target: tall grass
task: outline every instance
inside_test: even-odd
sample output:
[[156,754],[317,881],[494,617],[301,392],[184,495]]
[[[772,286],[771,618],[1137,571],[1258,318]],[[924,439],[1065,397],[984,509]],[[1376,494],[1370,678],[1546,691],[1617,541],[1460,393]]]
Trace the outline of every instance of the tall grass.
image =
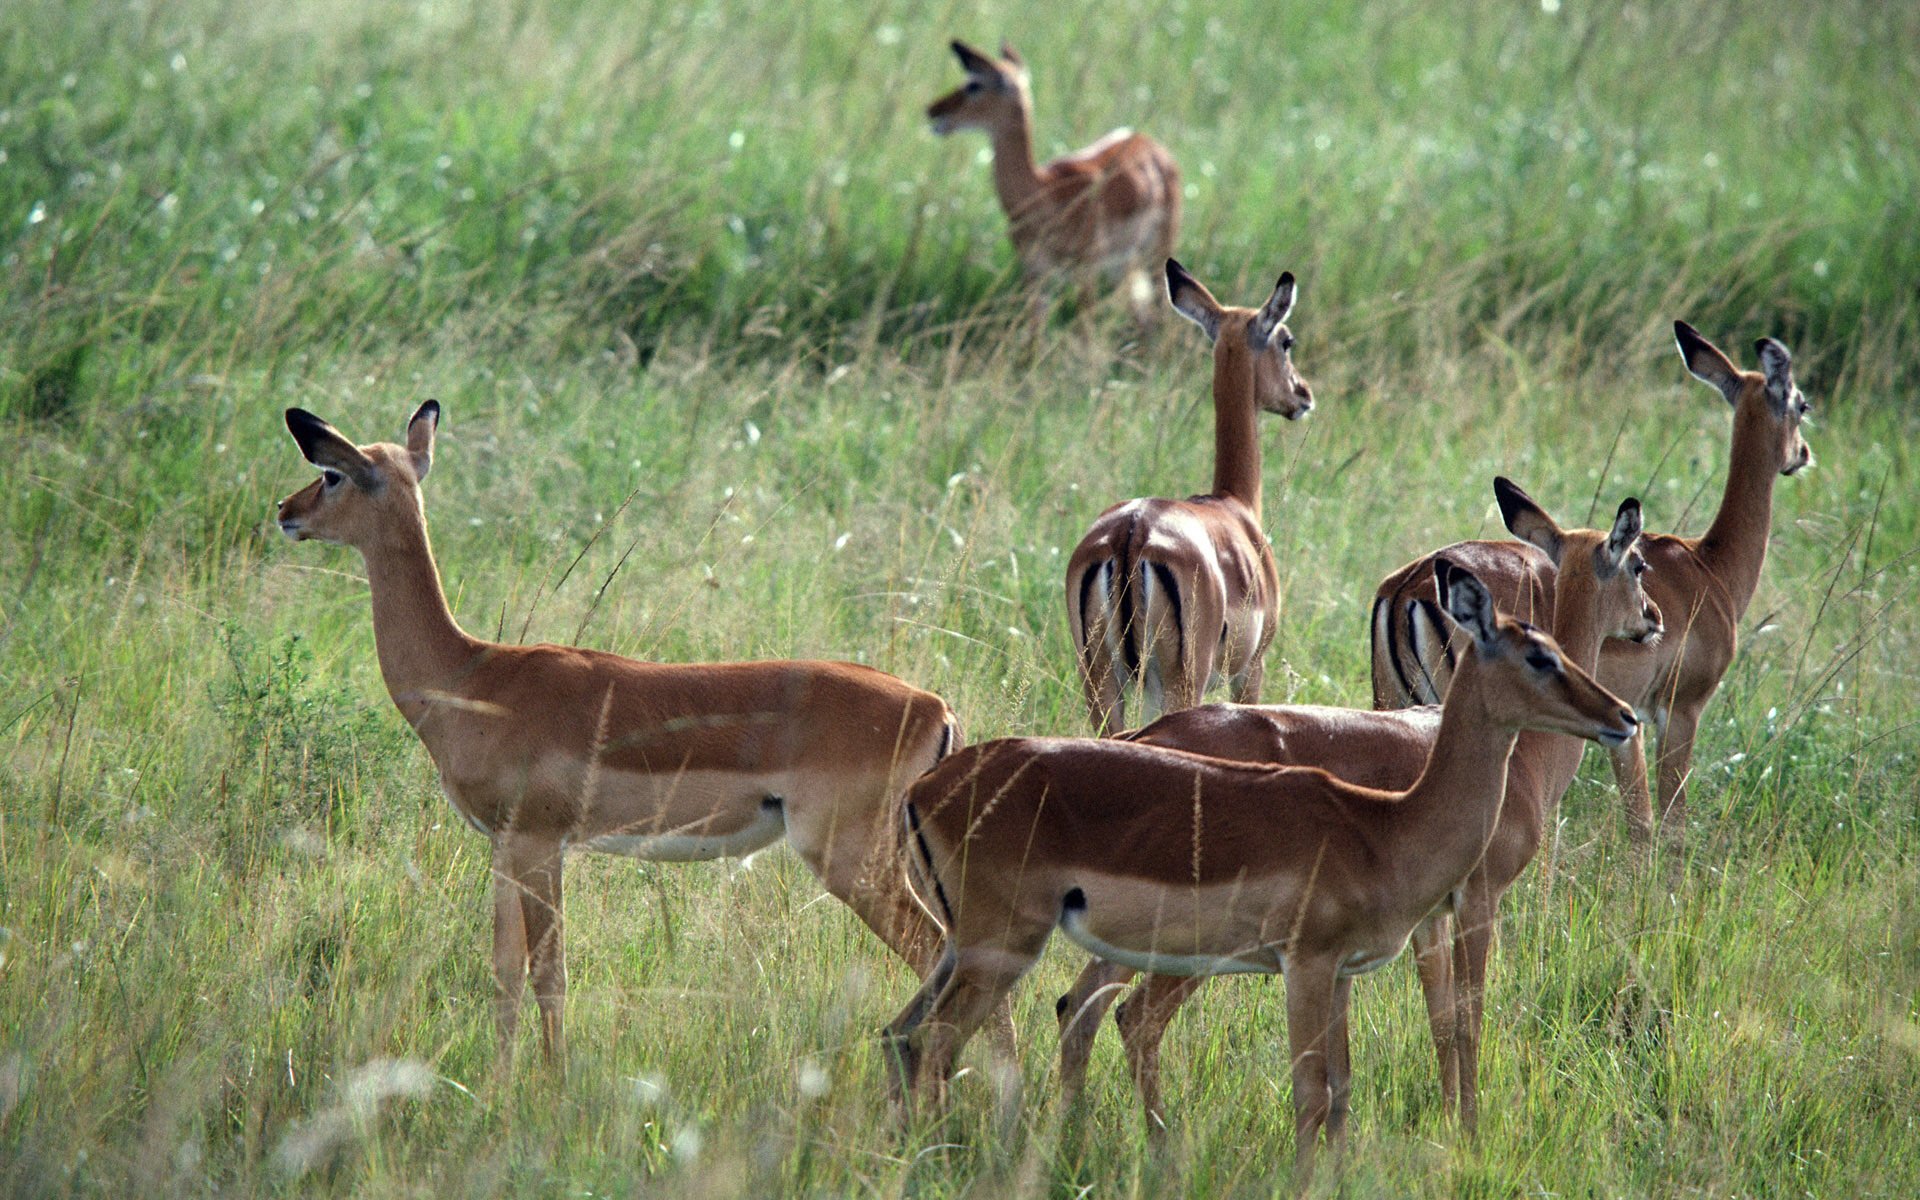
[[1109,501],[1197,489],[1210,477],[1204,352],[1184,324],[1136,339],[1107,310],[1063,316],[1030,344],[978,142],[930,139],[919,106],[955,76],[945,38],[1011,35],[1035,70],[1040,146],[1066,149],[1124,121],[1168,143],[1190,183],[1181,257],[1228,301],[1252,302],[1283,266],[1302,278],[1297,359],[1323,403],[1309,423],[1266,430],[1268,515],[1287,591],[1268,698],[1358,704],[1365,694],[1364,600],[1376,579],[1415,552],[1496,529],[1489,476],[1511,474],[1565,521],[1640,495],[1654,529],[1701,530],[1718,498],[1729,430],[1724,404],[1685,376],[1663,331],[1684,315],[1743,360],[1761,333],[1786,339],[1816,410],[1816,471],[1779,484],[1768,570],[1695,756],[1693,854],[1671,894],[1632,877],[1610,778],[1591,764],[1542,863],[1514,893],[1493,973],[1482,1135],[1465,1144],[1444,1126],[1412,974],[1397,965],[1358,989],[1355,1140],[1345,1187],[1357,1194],[1912,1194],[1920,1189],[1920,842],[1916,614],[1916,66],[1920,19],[1902,5],[1146,5],[951,15],[883,5],[350,4],[318,7],[22,2],[0,38],[0,822],[0,1187],[14,1195],[243,1192],[1264,1194],[1287,1176],[1289,1114],[1279,985],[1221,982],[1175,1026],[1166,1057],[1180,1121],[1167,1155],[1147,1152],[1114,1047],[1102,1046],[1087,1111],[1071,1120],[1050,1102],[1051,1002],[1078,962],[1056,949],[1021,996],[1023,1096],[979,1054],[945,1120],[900,1135],[885,1110],[873,1031],[906,999],[912,981],[782,850],[743,864],[655,866],[583,857],[570,866],[571,1071],[493,1070],[484,845],[444,808],[427,761],[378,684],[360,564],[348,553],[276,540],[269,504],[309,478],[279,420],[299,403],[363,440],[391,437],[429,394],[448,406],[428,511],[455,612],[475,633],[583,642],[661,660],[815,655],[866,660],[945,694],[976,737],[1085,728],[1059,609],[1063,555]]

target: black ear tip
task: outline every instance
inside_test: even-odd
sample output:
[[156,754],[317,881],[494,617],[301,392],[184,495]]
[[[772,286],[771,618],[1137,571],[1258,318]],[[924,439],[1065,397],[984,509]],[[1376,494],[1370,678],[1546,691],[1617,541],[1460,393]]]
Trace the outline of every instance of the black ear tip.
[[1167,278],[1171,282],[1187,276],[1188,272],[1177,259],[1170,257],[1166,260],[1165,271]]
[[1624,499],[1620,505],[1618,511],[1623,512],[1639,512],[1642,506],[1637,497],[1630,497]]
[[429,417],[437,423],[442,415],[442,406],[437,399],[429,399],[421,405],[415,415],[415,420],[425,417]]
[[324,426],[325,422],[310,412],[298,407],[290,407],[285,410],[284,418],[287,426],[291,432],[297,435],[320,426]]
[[1283,270],[1276,284],[1276,289],[1291,287],[1295,284],[1295,278],[1293,274],[1290,270]]

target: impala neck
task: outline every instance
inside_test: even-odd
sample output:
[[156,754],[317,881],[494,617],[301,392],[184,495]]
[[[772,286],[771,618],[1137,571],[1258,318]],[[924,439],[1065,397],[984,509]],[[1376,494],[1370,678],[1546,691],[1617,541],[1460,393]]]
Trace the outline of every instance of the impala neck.
[[[1560,570],[1556,572],[1552,633],[1565,658],[1591,675],[1597,671],[1603,638],[1591,592],[1597,582],[1584,572]],[[1538,765],[1535,774],[1545,789],[1539,797],[1508,797],[1509,803],[1524,799],[1538,804],[1542,811],[1556,804],[1576,775],[1587,744],[1582,739],[1569,735],[1530,730],[1519,733],[1513,757]],[[1570,579],[1577,575],[1580,583],[1570,585]],[[1589,553],[1584,547],[1576,553]]]
[[1010,221],[1018,222],[1025,216],[1029,206],[1039,195],[1041,186],[1033,154],[1030,112],[1023,109],[1018,118],[994,127],[991,132],[994,184],[1001,204]]
[[1442,709],[1440,726],[1423,773],[1399,804],[1401,846],[1407,859],[1394,874],[1405,886],[1402,896],[1424,916],[1464,880],[1484,853],[1498,821],[1507,780],[1508,762],[1517,738],[1516,730],[1491,719],[1475,653],[1469,652],[1461,658]]
[[1734,601],[1736,616],[1743,614],[1757,587],[1770,534],[1772,497],[1778,473],[1776,460],[1779,435],[1765,413],[1750,405],[1736,410],[1727,479],[1721,505],[1711,526],[1698,542],[1699,555],[1719,579]]
[[1215,410],[1216,468],[1213,495],[1239,498],[1259,519],[1262,509],[1261,453],[1258,438],[1258,412],[1253,401],[1254,379],[1254,352],[1246,345],[1244,329],[1230,327],[1221,330],[1215,349],[1213,391]]
[[391,697],[409,721],[417,724],[426,691],[456,691],[461,676],[484,646],[459,628],[445,600],[422,514],[417,520],[401,522],[376,543],[360,547],[368,571],[377,653],[383,677]]

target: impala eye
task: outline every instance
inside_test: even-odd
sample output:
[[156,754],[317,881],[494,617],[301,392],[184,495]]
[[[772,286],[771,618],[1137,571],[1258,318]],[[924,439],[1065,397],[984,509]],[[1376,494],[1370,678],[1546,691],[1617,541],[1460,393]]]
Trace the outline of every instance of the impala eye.
[[1639,577],[1646,575],[1650,569],[1649,565],[1644,558],[1640,558],[1636,557],[1632,562],[1631,569],[1634,576]]
[[1293,348],[1295,344],[1295,339],[1292,334],[1287,334],[1282,338],[1280,347],[1283,352],[1290,352]]
[[1544,671],[1558,670],[1560,664],[1559,659],[1554,655],[1543,650],[1536,649],[1529,651],[1526,657],[1527,664],[1535,670]]
[[343,477],[340,472],[330,468],[322,468],[322,477],[324,486],[330,489],[338,485]]
[[968,80],[965,84],[963,90],[970,94],[978,94],[983,88],[983,84],[977,80]]

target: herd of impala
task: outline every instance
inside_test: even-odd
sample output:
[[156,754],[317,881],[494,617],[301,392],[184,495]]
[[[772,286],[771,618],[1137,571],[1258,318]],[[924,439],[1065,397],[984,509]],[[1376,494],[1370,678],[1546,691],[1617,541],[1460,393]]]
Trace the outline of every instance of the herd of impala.
[[[837,662],[646,663],[580,647],[491,643],[464,632],[448,608],[429,544],[421,487],[432,462],[440,405],[422,404],[399,444],[356,445],[310,412],[287,410],[288,430],[321,477],[278,505],[283,532],[358,548],[367,568],[379,665],[392,699],[430,753],[449,801],[492,845],[497,1030],[505,1054],[530,977],[548,1055],[564,1052],[563,855],[576,846],[659,861],[746,855],[785,836],[813,874],[916,971],[923,984],[886,1032],[898,1107],[943,1091],[961,1045],[995,1012],[1057,928],[1095,957],[1059,1005],[1062,1089],[1077,1094],[1100,1017],[1127,980],[1147,972],[1116,1015],[1152,1135],[1167,1128],[1158,1082],[1158,1043],[1175,1010],[1212,974],[1277,973],[1285,976],[1299,1180],[1307,1180],[1320,1134],[1339,1145],[1349,1104],[1349,982],[1414,946],[1447,1109],[1472,1130],[1488,954],[1501,898],[1539,849],[1589,739],[1609,747],[1635,846],[1650,852],[1657,824],[1679,846],[1693,741],[1703,709],[1726,670],[1766,552],[1774,480],[1813,462],[1799,428],[1806,410],[1784,345],[1758,340],[1759,371],[1744,371],[1684,321],[1673,326],[1684,365],[1734,409],[1725,496],[1706,534],[1695,538],[1644,532],[1639,502],[1625,499],[1607,530],[1564,529],[1512,481],[1494,481],[1511,542],[1463,541],[1411,562],[1382,580],[1371,606],[1373,710],[1260,705],[1264,654],[1279,621],[1277,564],[1263,528],[1259,412],[1302,418],[1314,397],[1290,358],[1296,283],[1287,272],[1259,309],[1226,307],[1169,255],[1180,215],[1178,169],[1159,143],[1123,130],[1042,167],[1033,163],[1028,72],[1010,47],[997,58],[955,42],[967,81],[928,109],[935,131],[981,127],[993,137],[994,179],[1021,264],[1036,285],[1056,274],[1141,280],[1144,265],[1164,262],[1167,299],[1212,343],[1216,460],[1213,490],[1187,499],[1132,499],[1101,512],[1069,560],[1064,599],[1094,738],[1007,738],[961,748],[956,718],[941,698],[874,669]],[[1655,730],[1657,794],[1648,787],[1641,721]],[[1152,723],[1124,733],[1129,693]],[[1224,680],[1234,703],[1200,706],[1207,689]]]

